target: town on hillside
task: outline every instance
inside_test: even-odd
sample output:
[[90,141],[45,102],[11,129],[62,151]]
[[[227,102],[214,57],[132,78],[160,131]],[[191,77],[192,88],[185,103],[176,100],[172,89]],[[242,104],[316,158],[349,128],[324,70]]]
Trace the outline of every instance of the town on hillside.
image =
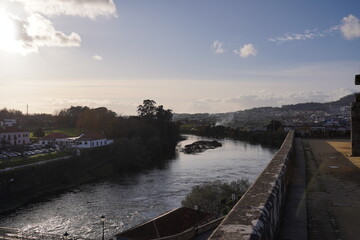
[[[303,103],[292,105],[285,105],[281,107],[263,107],[234,112],[211,114],[206,113],[192,114],[174,114],[174,119],[179,122],[184,126],[183,130],[196,130],[197,127],[205,125],[221,126],[225,126],[242,130],[253,131],[267,131],[269,127],[273,130],[282,130],[286,131],[295,130],[303,136],[325,137],[334,136],[345,136],[350,137],[351,118],[350,115],[350,107],[355,98],[354,95],[348,95],[336,101],[324,103]],[[274,123],[277,123],[275,129],[272,128]]]

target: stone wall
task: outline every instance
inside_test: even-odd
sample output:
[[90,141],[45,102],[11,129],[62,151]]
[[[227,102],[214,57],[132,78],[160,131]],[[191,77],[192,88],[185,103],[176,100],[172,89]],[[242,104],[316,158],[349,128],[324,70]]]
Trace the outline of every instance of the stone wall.
[[292,157],[294,137],[294,132],[290,130],[282,146],[265,169],[254,183],[234,207],[220,225],[208,239],[215,240],[225,240],[235,239],[240,240],[244,239],[265,240],[275,239],[280,220],[285,203],[287,188],[293,167]]
[[[351,108],[351,132],[352,152],[352,156],[360,156],[360,93],[356,93],[355,96],[355,102],[352,103]],[[360,85],[360,75],[355,75],[355,85]]]

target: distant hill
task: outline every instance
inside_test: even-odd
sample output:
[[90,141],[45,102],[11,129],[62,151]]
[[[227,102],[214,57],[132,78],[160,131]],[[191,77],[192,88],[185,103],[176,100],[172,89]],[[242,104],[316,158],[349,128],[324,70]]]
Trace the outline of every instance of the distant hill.
[[350,104],[355,100],[355,96],[356,95],[352,94],[341,98],[339,100],[325,103],[317,103],[313,102],[307,103],[302,103],[282,106],[281,108],[285,110],[304,111],[325,111],[330,108],[348,106],[352,105]]
[[314,102],[285,105],[281,107],[261,107],[233,112],[212,114],[205,113],[191,114],[174,114],[174,120],[186,123],[216,124],[235,127],[252,128],[261,128],[272,120],[276,120],[280,121],[284,124],[289,125],[295,124],[301,122],[311,122],[314,118],[319,119],[336,114],[341,115],[351,115],[348,108],[355,99],[354,93],[353,94],[343,97],[338,100],[324,103],[318,103]]

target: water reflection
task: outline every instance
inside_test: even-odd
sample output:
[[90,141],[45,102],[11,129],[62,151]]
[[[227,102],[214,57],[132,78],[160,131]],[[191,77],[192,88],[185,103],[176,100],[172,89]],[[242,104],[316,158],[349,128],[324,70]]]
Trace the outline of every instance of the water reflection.
[[[62,234],[66,231],[72,235],[77,235],[92,239],[100,238],[102,233],[101,215],[106,215],[105,228],[105,235],[110,236],[169,210],[180,206],[182,200],[191,189],[191,187],[211,180],[231,181],[246,177],[253,181],[265,167],[275,152],[274,150],[265,149],[258,145],[252,145],[237,141],[227,140],[222,140],[223,147],[206,151],[196,155],[188,155],[178,152],[175,158],[168,163],[163,169],[156,169],[148,170],[138,174],[116,176],[99,182],[82,185],[48,198],[43,201],[30,204],[0,218],[0,226],[12,227],[49,233]],[[201,138],[188,135],[188,139],[180,143],[178,148]]]

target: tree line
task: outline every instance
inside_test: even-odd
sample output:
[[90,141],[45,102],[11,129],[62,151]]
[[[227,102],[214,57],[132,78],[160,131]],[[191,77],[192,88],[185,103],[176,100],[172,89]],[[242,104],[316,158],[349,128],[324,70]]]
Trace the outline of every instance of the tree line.
[[[196,134],[203,136],[219,138],[233,138],[231,139],[246,141],[252,144],[259,144],[265,146],[265,147],[278,148],[281,146],[288,132],[280,131],[273,131],[270,128],[269,131],[250,131],[242,130],[238,128],[227,127],[219,125],[217,126],[212,126],[208,125],[206,126],[202,126],[198,128]],[[268,125],[271,126],[271,124]]]
[[110,139],[114,140],[114,146],[111,147],[111,152],[121,155],[122,161],[128,161],[125,159],[137,159],[134,164],[137,165],[146,165],[175,155],[175,147],[180,138],[179,128],[177,124],[173,122],[173,114],[171,109],[166,109],[161,105],[157,105],[155,101],[147,99],[137,107],[137,115],[128,117],[118,116],[115,112],[110,110],[105,107],[91,108],[84,106],[74,106],[58,111],[55,115],[47,114],[24,115],[21,111],[4,109],[0,110],[0,119],[11,118],[16,119],[18,123],[29,130],[34,132],[36,136],[42,136],[41,131],[51,130],[58,128],[77,128],[84,132],[95,132],[100,133]]

